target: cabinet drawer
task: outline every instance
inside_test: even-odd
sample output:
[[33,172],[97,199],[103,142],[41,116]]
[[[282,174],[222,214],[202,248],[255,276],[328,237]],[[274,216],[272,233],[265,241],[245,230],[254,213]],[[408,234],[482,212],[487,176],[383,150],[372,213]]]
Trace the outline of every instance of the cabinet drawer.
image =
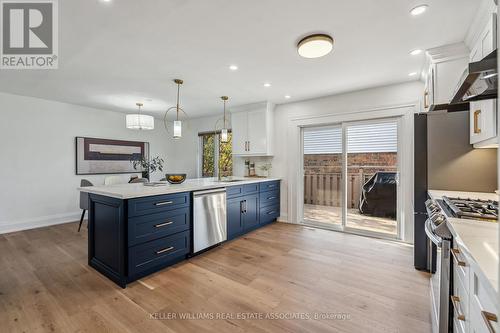
[[454,242],[453,246],[450,250],[451,254],[451,258],[454,272],[454,276],[458,276],[466,290],[469,290],[469,285],[470,265],[470,261],[463,251],[460,246]]
[[248,194],[258,193],[259,191],[259,184],[257,183],[253,184],[249,184],[243,185],[243,192],[245,195]]
[[266,207],[268,206],[279,205],[280,195],[280,191],[278,190],[273,190],[275,191],[263,192],[265,193],[260,193],[260,208]]
[[469,300],[468,287],[464,286],[459,276],[456,274],[457,272],[456,266],[454,266],[453,289],[451,295],[451,299],[452,299],[450,311],[452,314],[454,327],[454,331],[459,332],[468,332],[469,322],[470,322],[469,309]]
[[278,218],[280,215],[280,208],[279,204],[277,205],[270,206],[263,208],[260,209],[260,224],[266,224],[271,222]]
[[485,277],[474,270],[471,270],[471,282],[470,299],[471,321],[471,332],[489,332],[488,326],[492,327],[495,332],[499,332],[499,328],[498,323],[493,320],[487,320],[487,314],[492,314],[498,318],[498,310],[496,304],[496,294]]
[[264,182],[260,183],[260,192],[263,192],[272,191],[280,188],[280,182],[278,181],[270,181],[268,182]]
[[226,197],[228,198],[232,198],[245,195],[250,194],[258,193],[259,189],[259,184],[257,183],[255,184],[248,184],[239,186],[235,186],[227,187],[226,190]]
[[190,252],[190,231],[185,231],[176,234],[129,248],[129,258],[128,262],[129,276],[132,276],[156,267],[166,265],[186,255]]
[[226,197],[228,198],[237,197],[243,195],[243,186],[232,186],[226,188]]
[[128,245],[131,246],[139,244],[176,233],[190,229],[190,211],[188,207],[154,214],[152,214],[130,218],[128,221]]
[[186,192],[187,193],[180,193],[165,195],[156,196],[134,199],[130,199],[128,202],[128,216],[131,217],[144,215],[157,213],[185,207],[189,207],[190,199],[190,194]]

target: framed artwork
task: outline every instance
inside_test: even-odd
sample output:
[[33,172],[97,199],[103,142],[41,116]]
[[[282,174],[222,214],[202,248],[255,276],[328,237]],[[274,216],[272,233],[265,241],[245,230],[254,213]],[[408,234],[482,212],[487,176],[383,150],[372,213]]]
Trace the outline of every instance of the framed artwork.
[[142,168],[134,169],[130,159],[139,159],[143,156],[147,161],[149,158],[149,142],[143,142],[116,140],[82,137],[76,137],[76,175],[106,174],[137,173],[143,172]]

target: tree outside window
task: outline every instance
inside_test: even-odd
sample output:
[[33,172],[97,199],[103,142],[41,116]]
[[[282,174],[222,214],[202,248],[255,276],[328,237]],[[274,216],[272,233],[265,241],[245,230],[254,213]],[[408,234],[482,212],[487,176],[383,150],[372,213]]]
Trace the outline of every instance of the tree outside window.
[[[201,145],[201,177],[215,177],[217,174],[217,168],[220,166],[222,177],[227,177],[233,175],[232,150],[232,133],[228,133],[228,142],[225,143],[220,141],[220,134],[211,132],[213,133],[207,133],[199,134]],[[220,149],[220,156],[219,153],[219,147]]]

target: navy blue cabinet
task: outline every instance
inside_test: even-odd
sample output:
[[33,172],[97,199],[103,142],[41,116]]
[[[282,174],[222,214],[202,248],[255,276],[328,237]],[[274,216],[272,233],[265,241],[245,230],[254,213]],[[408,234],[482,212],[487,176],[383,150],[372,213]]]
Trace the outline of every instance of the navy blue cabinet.
[[192,229],[191,225],[190,192],[180,193],[124,200],[93,194],[89,195],[89,265],[125,289],[126,284],[187,258],[191,248]]
[[259,194],[254,194],[252,195],[248,195],[244,196],[244,211],[242,219],[243,219],[243,231],[246,232],[250,231],[256,228],[259,224]]
[[243,232],[243,224],[242,219],[244,212],[244,201],[240,198],[233,198],[227,200],[227,231],[228,239],[232,239],[242,234]]
[[226,189],[227,195],[227,207],[228,241],[264,225],[273,222],[279,217],[280,211],[280,181],[270,181],[229,187]]
[[[88,264],[122,287],[133,281],[187,258],[192,248],[192,215],[191,204],[192,196],[190,192],[179,193],[129,199],[120,199],[94,194],[89,195],[89,235]],[[228,241],[246,233],[276,220],[280,213],[280,181],[267,181],[226,187],[227,203],[227,229]]]

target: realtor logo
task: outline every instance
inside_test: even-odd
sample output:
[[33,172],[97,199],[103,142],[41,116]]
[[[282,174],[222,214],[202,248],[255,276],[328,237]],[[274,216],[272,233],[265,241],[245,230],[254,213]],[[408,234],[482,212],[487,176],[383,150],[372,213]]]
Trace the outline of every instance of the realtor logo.
[[0,0],[0,15],[2,22],[0,64],[0,69],[57,69],[58,65],[58,47],[57,0],[34,0],[28,1]]

